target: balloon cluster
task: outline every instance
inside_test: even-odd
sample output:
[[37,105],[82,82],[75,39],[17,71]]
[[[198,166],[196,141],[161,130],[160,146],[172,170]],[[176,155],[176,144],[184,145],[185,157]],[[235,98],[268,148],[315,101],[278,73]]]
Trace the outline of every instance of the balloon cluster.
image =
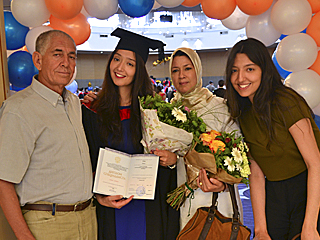
[[[272,59],[282,78],[285,79],[285,84],[292,87],[306,99],[311,108],[316,107],[320,102],[320,96],[317,92],[320,87],[320,54],[318,54],[318,48],[320,45],[320,1],[316,0],[225,0],[223,1],[201,0],[202,11],[209,17],[219,19],[225,27],[233,30],[237,30],[245,27],[247,37],[256,38],[269,47],[279,39],[281,40],[277,48],[272,55]],[[316,15],[312,16],[313,12]]]
[[[273,54],[272,59],[286,85],[291,87],[304,97],[311,108],[315,108],[320,102],[320,96],[317,91],[320,87],[320,58],[318,61],[318,48],[320,45],[320,33],[319,35],[320,13],[315,12],[320,10],[320,2],[311,0],[279,0],[274,3],[271,10],[270,19],[271,23],[275,30],[282,34],[280,37],[281,40]],[[311,15],[315,13],[314,17]]]
[[[43,32],[53,29],[61,30],[69,34],[74,40],[77,45],[85,42],[89,37],[91,33],[91,29],[86,17],[81,12],[83,5],[83,0],[27,0],[11,0],[11,11],[4,11],[5,26],[6,44],[8,50],[19,50],[10,55],[8,59],[9,80],[12,90],[20,90],[30,85],[33,75],[39,73],[32,61],[32,54],[35,50],[35,42],[37,37]],[[48,26],[44,25],[49,19],[50,23]]]
[[320,45],[320,0],[225,0],[223,1],[201,0],[202,11],[209,17],[219,19],[225,27],[233,30],[237,30],[245,27],[247,37],[256,38],[269,47],[279,39],[281,40],[272,56],[273,61],[282,78],[285,79],[285,84],[293,88],[306,99],[311,108],[316,107],[320,102],[320,95],[317,90],[320,89],[320,55],[317,50]]
[[[91,33],[90,25],[87,20],[89,16],[101,19],[106,19],[118,12],[118,5],[126,15],[133,17],[141,17],[147,14],[153,9],[161,7],[171,8],[181,5],[188,7],[193,7],[200,4],[204,14],[210,18],[219,19],[226,28],[233,30],[245,28],[247,37],[257,38],[268,47],[280,38],[281,41],[271,57],[284,81],[305,97],[312,108],[320,103],[320,95],[316,92],[320,85],[320,55],[317,50],[320,45],[320,0],[314,0],[138,0],[18,0],[11,0],[11,12],[4,12],[7,49],[12,50],[23,49],[25,44],[28,51],[23,54],[30,54],[28,61],[20,61],[22,55],[20,51],[8,59],[9,70],[9,80],[16,88],[30,84],[29,74],[35,70],[30,58],[31,54],[35,51],[35,41],[39,34],[50,29],[59,29],[69,34],[75,41],[77,45],[84,43],[89,37]],[[154,67],[168,60],[153,62]],[[49,25],[42,25],[49,21]]]

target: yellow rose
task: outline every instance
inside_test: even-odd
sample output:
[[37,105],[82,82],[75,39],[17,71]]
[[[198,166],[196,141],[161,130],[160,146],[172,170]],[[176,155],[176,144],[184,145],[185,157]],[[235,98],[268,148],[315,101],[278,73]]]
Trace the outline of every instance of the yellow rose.
[[212,141],[212,139],[210,135],[206,133],[204,133],[200,135],[200,140],[203,141],[203,145],[208,146],[209,146],[210,142]]
[[217,131],[213,130],[212,131],[211,129],[210,134],[213,141],[217,136],[221,136],[221,133]]
[[219,149],[222,151],[226,150],[225,149],[225,145],[222,141],[218,140],[214,140],[210,143],[209,147],[211,151],[216,152],[217,152],[218,148]]

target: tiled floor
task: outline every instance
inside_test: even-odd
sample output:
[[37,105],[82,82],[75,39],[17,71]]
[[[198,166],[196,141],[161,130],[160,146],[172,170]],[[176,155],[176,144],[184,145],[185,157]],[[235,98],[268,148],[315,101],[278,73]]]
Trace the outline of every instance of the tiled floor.
[[251,239],[253,239],[253,234],[254,226],[252,209],[250,197],[250,192],[248,187],[244,184],[240,184],[238,185],[241,201],[242,201],[243,209],[244,225],[251,229]]

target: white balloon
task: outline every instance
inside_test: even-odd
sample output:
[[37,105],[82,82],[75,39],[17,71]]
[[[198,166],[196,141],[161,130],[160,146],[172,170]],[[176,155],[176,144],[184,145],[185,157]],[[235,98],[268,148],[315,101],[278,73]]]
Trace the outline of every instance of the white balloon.
[[71,79],[67,85],[66,86],[72,85],[70,84],[75,80],[77,73],[77,68],[75,65],[74,73]]
[[169,8],[177,7],[177,6],[181,5],[181,3],[185,0],[156,0],[158,3],[164,7]]
[[320,96],[319,92],[320,86],[320,77],[315,71],[308,69],[305,70],[291,73],[285,80],[285,85],[290,87],[292,88],[305,98],[311,109],[317,106],[320,102]]
[[80,14],[81,13],[87,18],[91,17],[88,13],[84,7],[83,5],[81,10]]
[[277,53],[276,57],[279,64],[282,68],[286,70],[291,72],[300,71],[309,68],[315,61],[317,57],[318,51],[316,42],[314,41],[312,37],[306,34],[302,33],[296,33],[298,34],[293,34],[286,37],[280,42],[277,49]]
[[74,81],[77,75],[77,67],[75,65],[75,68],[73,76],[71,80],[72,83],[73,79]]
[[246,25],[249,15],[248,15],[244,13],[236,6],[236,7],[233,13],[228,17],[222,20],[221,21],[224,26],[229,29],[234,30],[238,30],[244,28]]
[[116,13],[118,9],[118,0],[84,0],[84,7],[87,12],[90,16],[95,17],[99,19],[108,19],[108,18]]
[[275,29],[283,34],[287,35],[301,32],[303,30],[307,27],[311,20],[312,16],[312,8],[307,0],[283,0],[276,2],[272,9],[271,16],[271,20],[273,25]]
[[319,103],[316,107],[312,108],[312,109],[314,113],[314,114],[319,116],[320,114],[320,105]]
[[152,9],[155,10],[153,9],[157,9],[161,7],[163,5],[160,4],[156,1],[155,1]]
[[31,27],[35,27],[40,26],[44,23],[47,22],[50,16],[50,12],[48,10],[45,3],[45,0],[12,0],[11,3],[11,10],[14,17],[18,22],[25,26]]
[[26,34],[25,44],[30,54],[32,55],[35,50],[36,40],[39,35],[44,32],[51,30],[53,30],[54,29],[48,26],[40,26],[38,27],[33,28]]
[[248,19],[246,25],[246,34],[248,38],[254,38],[260,40],[264,45],[268,46],[274,43],[281,35],[281,33],[276,30],[272,25],[270,16],[273,5],[275,1],[274,1],[270,8],[265,12],[259,15],[255,15],[255,16],[251,15]]

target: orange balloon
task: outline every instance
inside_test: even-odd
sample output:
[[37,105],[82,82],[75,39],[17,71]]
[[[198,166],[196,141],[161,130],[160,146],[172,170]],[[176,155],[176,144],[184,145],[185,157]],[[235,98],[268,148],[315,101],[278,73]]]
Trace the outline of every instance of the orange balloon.
[[185,1],[180,4],[186,7],[193,7],[198,5],[199,3],[200,5],[201,0],[183,0]]
[[320,9],[320,1],[318,0],[308,0],[309,4],[310,4],[312,9],[312,13],[315,13],[319,11]]
[[320,46],[320,12],[318,12],[312,17],[310,22],[307,28],[306,33],[312,37],[315,41],[317,44],[317,46]]
[[22,47],[21,50],[24,51],[28,52],[28,50],[26,46],[26,45]]
[[320,52],[318,52],[317,58],[311,67],[308,68],[316,72],[320,75]]
[[263,13],[269,9],[272,4],[273,0],[236,0],[236,3],[241,11],[246,14],[249,15],[259,15]]
[[236,7],[236,3],[235,0],[202,0],[201,2],[201,6],[203,11],[206,16],[210,18],[217,19],[221,20],[226,18],[232,14]]
[[77,46],[83,43],[90,37],[91,31],[90,25],[87,21],[87,19],[83,14],[79,13],[76,17],[68,20],[62,20],[57,18],[52,15],[50,17],[50,26],[54,29],[60,30],[70,35],[74,40]]
[[57,18],[65,20],[74,18],[75,17],[80,13],[83,5],[83,0],[45,0],[45,1],[47,8],[52,15]]

